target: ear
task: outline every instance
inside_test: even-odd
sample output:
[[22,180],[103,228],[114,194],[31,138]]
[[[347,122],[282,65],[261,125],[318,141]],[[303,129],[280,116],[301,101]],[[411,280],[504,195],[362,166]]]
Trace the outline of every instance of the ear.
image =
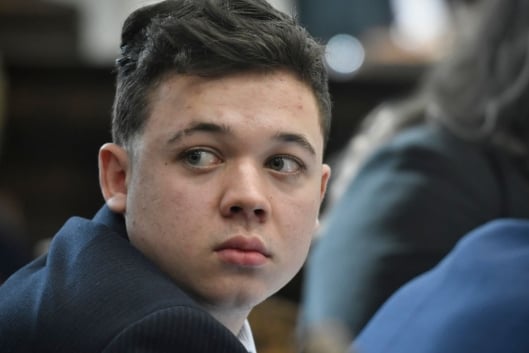
[[107,206],[114,212],[123,214],[126,210],[127,186],[127,176],[129,164],[129,158],[125,149],[114,143],[107,143],[100,148],[99,155],[99,177],[100,187]]
[[[328,183],[331,176],[331,169],[329,165],[323,163],[322,168],[321,184],[320,189],[320,203],[323,202],[326,192]],[[320,224],[319,221],[319,216],[316,220],[315,229],[318,229]]]
[[322,176],[321,183],[320,196],[320,200],[322,203],[326,193],[327,187],[331,174],[331,169],[329,165],[323,163],[322,168]]

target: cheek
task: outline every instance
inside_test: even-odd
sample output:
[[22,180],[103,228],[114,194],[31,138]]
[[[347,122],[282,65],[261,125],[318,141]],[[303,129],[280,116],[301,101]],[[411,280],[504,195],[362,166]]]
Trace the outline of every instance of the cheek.
[[316,227],[320,205],[319,198],[309,197],[306,196],[298,201],[290,205],[283,214],[283,219],[286,223],[285,238],[288,239],[288,245],[290,249],[300,256],[305,256],[308,252]]
[[205,222],[192,222],[197,219],[203,219],[204,199],[197,195],[192,195],[190,188],[172,185],[165,183],[165,187],[160,188],[150,187],[143,185],[142,192],[136,194],[133,210],[127,217],[127,225],[131,242],[142,252],[166,272],[180,279],[181,275],[176,273],[175,268],[187,268],[189,264],[186,259],[199,257],[201,248],[197,246],[197,237],[205,232],[203,228]]
[[193,206],[196,201],[197,197],[193,197],[194,192],[192,185],[187,185],[182,181],[182,177],[178,175],[173,175],[168,171],[163,168],[152,168],[144,175],[140,175],[131,181],[128,192],[128,200],[131,207],[147,213],[151,213],[161,217],[165,214],[171,213],[176,216],[188,208]]
[[149,175],[130,182],[127,199],[127,210],[126,214],[130,235],[144,242],[150,242],[154,239],[166,241],[175,232],[180,230],[187,223],[181,221],[194,211],[194,198],[189,197],[188,193],[185,192],[186,188],[178,185],[175,181],[160,175]]
[[311,192],[313,193],[307,193],[302,196],[298,196],[297,200],[293,200],[294,204],[291,209],[295,214],[291,216],[291,219],[297,220],[297,225],[305,229],[310,229],[312,232],[318,218],[321,202],[319,193]]

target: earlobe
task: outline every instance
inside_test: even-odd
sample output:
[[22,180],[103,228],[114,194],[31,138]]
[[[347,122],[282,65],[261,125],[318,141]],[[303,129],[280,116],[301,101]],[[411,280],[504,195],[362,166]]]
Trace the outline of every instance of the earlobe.
[[129,160],[127,152],[121,147],[113,143],[107,143],[100,148],[99,155],[99,175],[100,187],[107,206],[113,211],[119,213],[124,213],[126,209],[127,185],[127,177]]

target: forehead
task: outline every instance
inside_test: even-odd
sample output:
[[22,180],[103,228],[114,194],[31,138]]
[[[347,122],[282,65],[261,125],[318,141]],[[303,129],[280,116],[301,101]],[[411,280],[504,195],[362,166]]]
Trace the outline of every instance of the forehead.
[[246,129],[270,127],[275,126],[279,129],[296,129],[307,130],[308,134],[317,134],[322,140],[323,136],[320,120],[320,113],[315,96],[311,87],[300,80],[293,74],[287,71],[275,71],[266,73],[260,73],[250,72],[221,77],[202,77],[190,75],[167,75],[154,90],[150,96],[150,112],[147,125],[156,125],[157,129],[168,130],[180,129],[191,120],[206,119],[215,123],[234,124],[244,122]]

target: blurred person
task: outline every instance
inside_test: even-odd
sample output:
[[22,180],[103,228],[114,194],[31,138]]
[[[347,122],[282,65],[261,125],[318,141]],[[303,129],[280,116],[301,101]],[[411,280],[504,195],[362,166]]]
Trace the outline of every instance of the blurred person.
[[435,266],[453,247],[464,234],[491,220],[504,217],[529,219],[529,0],[482,0],[474,4],[476,15],[462,35],[456,36],[453,50],[426,75],[416,94],[402,101],[384,104],[367,119],[360,133],[352,138],[337,168],[337,178],[329,190],[331,203],[323,220],[321,231],[311,251],[305,271],[300,324],[301,333],[315,337],[314,332],[327,325],[343,325],[351,337],[357,335],[382,303],[404,283]]
[[99,154],[99,180],[105,203],[93,219],[71,218],[54,237],[47,253],[12,275],[0,288],[0,352],[256,352],[255,344],[247,318],[252,308],[283,287],[301,269],[313,237],[331,169],[321,161],[330,126],[330,101],[322,47],[289,16],[274,9],[265,0],[169,0],[135,10],[125,21],[122,32],[121,55],[116,62],[117,80],[112,123],[113,142],[102,145]]
[[349,352],[376,353],[442,353],[446,352],[457,353],[479,352],[484,353],[526,353],[529,346],[529,315],[527,270],[529,266],[529,221],[518,219],[501,219],[492,221],[478,228],[462,238],[453,249],[437,266],[406,284],[393,295],[374,316],[356,339]]

